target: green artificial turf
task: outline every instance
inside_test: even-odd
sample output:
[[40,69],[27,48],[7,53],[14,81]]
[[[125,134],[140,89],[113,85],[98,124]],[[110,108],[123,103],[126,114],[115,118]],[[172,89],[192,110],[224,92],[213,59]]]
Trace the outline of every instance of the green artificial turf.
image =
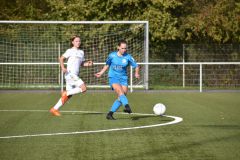
[[[129,93],[128,97],[132,110],[137,113],[152,113],[153,106],[157,103],[163,103],[167,106],[166,114],[183,118],[182,122],[176,124],[164,126],[140,129],[110,131],[97,133],[71,134],[76,132],[104,130],[120,128],[129,128],[157,124],[167,123],[174,120],[172,118],[149,115],[142,115],[114,114],[115,121],[106,120],[105,116],[116,97],[113,93],[88,93],[74,96],[60,111],[71,111],[69,112],[62,112],[62,117],[53,117],[48,111],[59,99],[60,95],[52,92],[40,93],[35,92],[27,93],[7,93],[1,92],[0,97],[0,160],[35,160],[39,159],[44,160],[72,160],[79,159],[86,160],[90,159],[105,160],[142,160],[213,160],[240,159],[240,93],[150,93],[146,92],[134,93]],[[10,138],[6,139],[1,137],[14,136],[20,135],[40,135],[35,137]],[[95,111],[100,113],[71,112],[73,111]],[[70,133],[65,135],[53,135],[57,133]],[[123,108],[119,108],[119,113],[121,113]],[[50,135],[40,136],[43,134],[48,134]]]

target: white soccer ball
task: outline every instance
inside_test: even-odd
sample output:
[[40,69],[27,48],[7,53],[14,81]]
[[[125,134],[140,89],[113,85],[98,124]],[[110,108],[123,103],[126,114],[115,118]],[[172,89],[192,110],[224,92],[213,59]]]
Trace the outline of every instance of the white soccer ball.
[[154,105],[153,110],[154,114],[159,115],[163,115],[164,114],[166,110],[166,106],[165,105],[161,103],[158,103]]

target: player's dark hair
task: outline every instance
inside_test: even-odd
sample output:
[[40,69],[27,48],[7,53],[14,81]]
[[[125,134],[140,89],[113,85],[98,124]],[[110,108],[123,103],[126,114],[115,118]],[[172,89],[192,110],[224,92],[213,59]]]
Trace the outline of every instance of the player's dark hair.
[[72,42],[76,39],[74,38],[80,38],[80,36],[76,35],[75,35],[71,37],[70,40],[70,47],[74,47],[73,46]]
[[118,46],[120,46],[122,44],[127,44],[126,40],[123,39],[118,42]]

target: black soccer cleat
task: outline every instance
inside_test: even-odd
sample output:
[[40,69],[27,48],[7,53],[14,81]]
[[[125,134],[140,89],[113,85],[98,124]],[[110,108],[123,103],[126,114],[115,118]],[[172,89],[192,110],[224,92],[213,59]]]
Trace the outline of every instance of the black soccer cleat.
[[132,111],[129,105],[127,105],[129,104],[125,105],[125,109],[123,111],[130,114],[131,112],[132,114]]
[[113,114],[113,112],[109,112],[106,117],[106,119],[111,120],[117,120],[112,116]]

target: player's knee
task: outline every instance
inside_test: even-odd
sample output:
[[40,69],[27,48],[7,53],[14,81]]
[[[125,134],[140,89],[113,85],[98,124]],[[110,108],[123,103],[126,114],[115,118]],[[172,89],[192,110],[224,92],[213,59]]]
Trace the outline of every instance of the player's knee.
[[116,91],[119,96],[124,95],[126,95],[126,93],[124,92],[125,91],[120,88],[119,87],[117,91],[116,89]]
[[120,96],[125,94],[120,90],[117,90],[119,91],[116,91],[117,95]]
[[86,85],[83,85],[81,86],[82,92],[83,93],[87,91]]

